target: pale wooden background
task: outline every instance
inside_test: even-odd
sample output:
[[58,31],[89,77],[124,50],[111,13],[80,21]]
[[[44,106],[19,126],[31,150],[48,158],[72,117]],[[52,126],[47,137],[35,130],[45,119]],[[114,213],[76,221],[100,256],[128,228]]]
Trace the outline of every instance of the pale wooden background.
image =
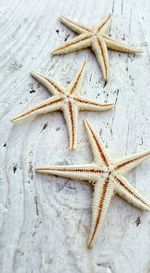
[[[134,0],[82,0],[78,1],[68,0],[1,0],[0,5],[0,49],[0,65],[1,69],[0,78],[0,119],[0,231],[0,273],[47,273],[51,272],[60,273],[64,272],[81,273],[126,273],[150,273],[150,213],[143,213],[129,205],[117,197],[113,199],[103,227],[96,243],[91,251],[87,250],[86,245],[91,219],[91,188],[85,184],[54,177],[35,174],[35,167],[45,164],[72,164],[87,163],[91,161],[92,157],[86,133],[83,126],[83,119],[88,118],[107,145],[115,157],[150,148],[150,52],[150,0]],[[50,75],[64,85],[72,79],[80,64],[86,57],[89,63],[83,86],[82,93],[98,101],[116,101],[116,110],[101,114],[95,113],[80,113],[80,127],[77,151],[72,153],[68,150],[68,137],[66,127],[62,115],[58,113],[34,118],[12,125],[10,119],[22,111],[48,97],[48,92],[30,76],[30,70],[34,69]],[[101,73],[93,55],[90,50],[59,57],[51,57],[49,53],[66,38],[70,39],[75,34],[59,23],[58,16],[63,15],[90,25],[97,23],[107,12],[112,12],[113,16],[110,33],[115,37],[142,48],[144,53],[141,57],[127,56],[126,54],[110,53],[110,81],[104,89]],[[150,159],[130,174],[129,178],[133,185],[150,199]]]

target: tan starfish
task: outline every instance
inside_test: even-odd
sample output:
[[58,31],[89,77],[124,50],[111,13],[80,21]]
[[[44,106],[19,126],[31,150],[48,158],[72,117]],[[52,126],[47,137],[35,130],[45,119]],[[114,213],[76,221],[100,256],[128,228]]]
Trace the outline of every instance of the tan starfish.
[[88,244],[89,249],[95,240],[104,219],[110,203],[111,199],[114,194],[117,194],[130,203],[140,209],[150,211],[150,203],[141,196],[133,187],[124,176],[126,174],[132,169],[145,159],[150,157],[150,151],[144,152],[139,154],[135,154],[126,157],[120,160],[115,162],[108,156],[102,143],[98,138],[96,134],[87,121],[85,121],[86,130],[87,130],[93,154],[93,162],[89,164],[84,165],[68,166],[55,166],[41,167],[37,169],[37,172],[50,174],[65,177],[71,179],[82,180],[86,180],[94,186],[93,200],[92,211],[92,224]]
[[142,50],[132,47],[121,42],[107,35],[106,32],[110,24],[111,18],[111,14],[109,14],[106,18],[102,20],[99,24],[94,27],[87,27],[80,23],[73,22],[73,21],[65,17],[61,16],[60,19],[63,24],[64,24],[79,35],[76,37],[62,44],[52,52],[53,55],[64,54],[68,53],[87,48],[91,48],[95,55],[100,66],[101,67],[104,80],[107,82],[109,78],[109,62],[108,49],[126,53],[142,53]]
[[31,72],[32,76],[42,83],[48,90],[48,91],[54,95],[51,98],[47,99],[40,104],[31,109],[26,112],[22,113],[14,118],[13,117],[12,122],[17,122],[15,121],[21,120],[32,115],[38,114],[42,114],[56,111],[60,110],[63,111],[66,121],[69,133],[70,139],[70,149],[76,149],[77,136],[78,120],[78,115],[79,111],[104,111],[114,107],[114,103],[105,103],[101,104],[91,100],[86,99],[80,96],[80,92],[81,86],[85,71],[86,62],[84,62],[75,77],[72,83],[68,85],[66,89],[61,87],[50,78],[41,74],[37,72]]

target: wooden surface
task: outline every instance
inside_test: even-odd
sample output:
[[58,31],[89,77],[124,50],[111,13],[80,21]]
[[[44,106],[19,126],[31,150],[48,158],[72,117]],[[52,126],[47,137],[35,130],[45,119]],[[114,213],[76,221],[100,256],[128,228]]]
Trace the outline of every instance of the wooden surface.
[[[150,1],[146,0],[139,1],[135,0],[83,0],[79,1],[65,0],[1,0],[0,5],[0,27],[1,31],[0,42],[0,65],[1,69],[0,78],[1,83],[0,112],[0,209],[0,273],[47,273],[51,272],[60,273],[64,272],[81,273],[126,273],[150,273],[150,213],[144,213],[132,207],[117,197],[113,199],[103,227],[95,245],[91,251],[87,250],[86,246],[91,220],[91,207],[92,189],[84,183],[43,175],[36,175],[35,167],[45,164],[72,164],[87,163],[92,160],[91,151],[83,124],[83,120],[87,118],[105,142],[114,157],[118,157],[138,151],[142,151],[150,148],[150,52],[150,23],[149,19],[150,9]],[[15,115],[48,97],[48,92],[36,81],[29,76],[32,69],[48,74],[63,85],[72,79],[80,64],[86,58],[89,62],[82,90],[82,94],[101,102],[106,101],[116,101],[116,110],[103,113],[80,113],[78,144],[78,149],[74,152],[68,151],[68,136],[63,116],[59,113],[40,116],[13,125],[10,121]],[[57,17],[64,15],[89,25],[95,24],[111,11],[113,16],[110,31],[112,36],[143,49],[144,54],[138,57],[110,52],[110,81],[104,89],[101,72],[92,53],[89,50],[51,58],[50,52],[63,41],[76,35],[60,23]],[[130,174],[129,179],[143,195],[150,199],[150,160],[148,160]]]

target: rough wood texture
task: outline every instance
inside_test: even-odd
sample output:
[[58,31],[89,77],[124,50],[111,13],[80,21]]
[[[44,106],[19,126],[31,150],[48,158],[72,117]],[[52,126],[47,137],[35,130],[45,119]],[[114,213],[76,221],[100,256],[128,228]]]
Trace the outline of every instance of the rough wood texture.
[[[34,167],[49,163],[68,164],[88,163],[91,159],[91,153],[83,123],[83,119],[88,118],[114,155],[119,156],[150,148],[150,96],[149,92],[150,80],[149,74],[150,68],[150,32],[149,23],[150,1],[146,0],[136,1],[103,0],[99,1],[45,0],[24,0],[6,1],[2,0],[0,5],[1,19],[0,17],[1,34],[0,43],[1,47],[0,58],[1,75],[0,102],[0,130],[1,134],[0,143],[0,190],[1,194],[0,209],[0,273],[47,273],[52,272],[93,273],[123,273],[127,272],[150,273],[150,213],[144,213],[132,207],[116,196],[112,202],[101,232],[95,245],[92,250],[87,250],[86,246],[91,220],[91,188],[85,184],[49,176],[37,175]],[[89,98],[99,101],[116,101],[116,107],[114,111],[100,113],[80,113],[80,128],[78,140],[78,149],[74,152],[70,152],[68,148],[68,133],[62,115],[57,113],[26,120],[15,125],[11,124],[10,119],[27,108],[41,101],[49,95],[43,87],[30,77],[29,71],[33,69],[48,74],[64,85],[71,80],[81,62],[86,57],[89,63],[82,90],[83,94],[87,94]],[[110,52],[110,81],[104,89],[101,73],[95,59],[90,51],[84,51],[63,56],[51,57],[48,53],[64,40],[74,37],[74,33],[59,23],[58,16],[63,15],[90,25],[95,24],[108,12],[112,12],[113,16],[110,32],[113,36],[143,49],[144,53],[141,57]],[[131,174],[130,181],[150,200],[150,161],[146,161]]]

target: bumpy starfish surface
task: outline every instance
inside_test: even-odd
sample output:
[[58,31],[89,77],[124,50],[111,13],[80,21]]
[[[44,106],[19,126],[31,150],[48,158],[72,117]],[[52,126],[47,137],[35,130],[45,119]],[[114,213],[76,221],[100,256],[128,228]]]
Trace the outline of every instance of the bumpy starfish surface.
[[121,160],[114,162],[108,156],[102,143],[98,138],[96,134],[87,121],[85,121],[86,130],[87,130],[93,154],[93,162],[89,164],[84,165],[68,166],[55,166],[41,167],[37,169],[37,172],[50,174],[65,177],[71,179],[82,180],[86,180],[94,186],[93,200],[92,211],[92,224],[88,244],[89,249],[95,240],[104,219],[110,203],[111,199],[114,194],[117,194],[130,203],[140,209],[150,211],[150,203],[141,196],[133,187],[124,176],[126,174],[132,169],[145,159],[150,157],[150,151],[145,152],[138,154],[134,154],[130,156],[126,157]]
[[32,76],[43,84],[53,96],[49,99],[46,99],[45,101],[31,109],[26,112],[22,113],[13,119],[12,118],[12,122],[17,122],[15,121],[21,120],[32,115],[38,114],[42,114],[56,111],[60,110],[63,111],[66,121],[69,133],[70,139],[70,149],[76,149],[77,137],[78,119],[78,115],[79,111],[104,111],[114,107],[114,103],[105,103],[101,104],[91,100],[86,99],[80,96],[80,91],[85,71],[86,62],[84,62],[75,77],[72,83],[69,84],[66,89],[61,87],[50,78],[41,74],[37,72],[31,72]]
[[109,14],[106,18],[102,20],[99,24],[94,27],[87,27],[80,23],[73,22],[73,21],[65,17],[61,16],[60,19],[63,24],[64,24],[79,35],[76,37],[62,44],[52,52],[53,55],[64,54],[83,49],[88,48],[90,47],[94,53],[100,66],[101,67],[104,80],[107,82],[109,78],[109,62],[108,49],[126,53],[142,53],[142,50],[132,47],[121,42],[107,35],[106,32],[110,24],[111,18],[111,14]]

